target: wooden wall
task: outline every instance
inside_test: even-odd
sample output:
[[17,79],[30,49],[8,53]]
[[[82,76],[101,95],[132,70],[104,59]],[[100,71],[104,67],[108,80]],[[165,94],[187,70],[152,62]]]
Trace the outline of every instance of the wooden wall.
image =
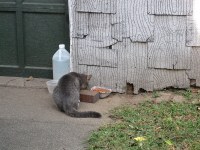
[[126,91],[127,82],[133,84],[134,88],[134,93],[137,94],[140,89],[151,91],[168,87],[182,88],[186,88],[190,87],[190,81],[196,81],[196,86],[200,86],[200,2],[199,0],[69,0],[71,44],[71,67],[73,71],[83,73],[92,74],[93,77],[90,83],[90,87],[96,85],[112,88],[113,91],[122,93]]

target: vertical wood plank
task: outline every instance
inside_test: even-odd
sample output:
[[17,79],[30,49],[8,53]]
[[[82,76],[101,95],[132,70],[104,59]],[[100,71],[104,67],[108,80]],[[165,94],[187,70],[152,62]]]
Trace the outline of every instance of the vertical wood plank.
[[89,38],[88,40],[92,43],[90,44],[96,47],[106,47],[112,45],[112,44],[117,42],[116,40],[112,38],[111,33],[111,23],[110,25],[111,18],[110,14],[100,14],[94,13],[89,15]]
[[87,65],[78,65],[78,71],[76,72],[83,74],[88,74],[88,69]]
[[192,79],[196,79],[196,86],[200,86],[200,81],[199,83],[200,79],[200,47],[193,47],[191,51],[191,70],[188,70],[187,73],[189,78]]
[[101,48],[100,51],[101,49],[101,66],[110,67],[114,68],[118,67],[118,50],[112,49]]
[[128,41],[127,43],[125,38],[123,42],[118,42],[117,44],[113,45],[113,49],[119,50],[118,51],[118,61],[117,76],[118,74],[117,81],[117,92],[122,93],[126,92],[126,85],[127,73],[128,69],[127,67],[128,63],[126,59],[125,58],[127,57],[127,53],[126,46],[128,43]]
[[186,42],[187,46],[200,46],[200,18],[199,20],[200,14],[200,1],[198,0],[194,0],[193,5],[194,5],[193,8],[193,15],[191,16],[187,16],[187,37]]
[[154,28],[153,24],[154,20],[154,16],[150,15],[147,14],[147,0],[125,0],[127,1],[121,0],[116,0],[117,6],[117,13],[114,15],[112,15],[112,37],[122,42],[122,38],[126,38],[130,37],[131,40],[134,41],[142,42],[153,41],[153,32]]
[[155,41],[151,43],[152,42],[148,43],[149,48],[148,53],[148,67],[153,68],[157,68],[176,69],[190,69],[190,56],[191,48],[185,46],[185,42],[186,22],[186,17],[182,16],[156,16],[155,21]]
[[168,70],[154,69],[153,75],[154,81],[154,88],[155,90],[159,90],[167,87],[182,88],[188,88],[190,85],[190,83],[187,75],[185,70],[178,71],[172,70]]
[[147,69],[147,56],[148,50],[147,52],[148,47],[147,43],[132,43],[131,41],[127,40],[126,41],[126,46],[127,52],[126,50],[127,56],[125,59],[127,59],[128,63],[128,69],[131,70],[135,69],[136,68]]
[[148,69],[136,68],[134,69],[129,69],[127,77],[127,81],[128,83],[132,83],[134,87],[134,91],[133,92],[134,94],[138,94],[139,90],[142,89],[148,91],[153,91],[153,69]]
[[78,39],[78,50],[77,48],[78,54],[78,63],[81,64],[89,65],[104,66],[113,67],[117,67],[118,61],[117,57],[118,53],[117,50],[105,48],[99,48],[92,46],[90,46],[90,41],[89,43],[87,39]]
[[70,28],[70,37],[72,38],[74,37],[83,38],[88,35],[88,27],[89,17],[88,13],[80,13],[76,12],[77,4],[78,6],[78,1],[76,0],[70,0],[68,1],[69,11]]
[[113,92],[116,92],[117,90],[117,68],[104,67],[100,67],[101,77],[101,86],[106,87],[112,89]]
[[148,91],[152,91],[153,89],[153,81],[152,70],[147,68],[147,44],[145,43],[133,43],[128,39],[124,39],[123,42],[120,42],[113,46],[116,49],[118,49],[118,61],[119,59],[118,66],[118,78],[117,91],[120,92],[125,92],[126,88],[126,83],[132,83],[134,86],[134,92],[136,95],[141,88]]
[[147,43],[128,43],[130,44],[126,44],[127,52],[127,57],[124,59],[127,59],[127,65],[128,69],[127,76],[127,81],[128,83],[132,83],[134,86],[134,94],[138,94],[139,89],[143,89],[147,91],[152,91],[153,89],[153,81],[152,70],[148,68],[147,67]]
[[83,38],[85,38],[89,33],[88,34],[89,30],[88,27],[89,19],[89,15],[88,13],[84,13],[74,12],[73,14],[73,18],[75,19],[73,19],[75,23],[73,23],[73,26],[72,37]]
[[116,13],[116,5],[115,0],[79,0],[79,2],[76,10],[82,12],[87,12],[102,13]]
[[89,82],[89,88],[92,88],[94,86],[101,86],[101,82],[100,84],[101,78],[100,67],[96,66],[88,66],[88,74],[91,74],[92,76],[91,80]]
[[148,0],[148,12],[149,14],[164,15],[192,15],[192,0]]
[[78,60],[77,62],[78,58],[78,39],[76,38],[72,38],[71,36],[70,43],[70,71],[73,72],[71,71],[76,72],[78,72]]
[[87,40],[88,39],[79,39],[78,42],[78,58],[77,60],[79,64],[91,65],[95,65],[100,66],[101,64],[101,50],[95,47],[90,46]]
[[[186,15],[192,15],[192,0],[120,0],[89,0],[80,0],[75,7],[76,12],[73,14],[75,19],[74,23],[79,24],[73,27],[74,37],[81,38],[77,40],[73,40],[73,44],[77,44],[76,49],[71,55],[74,57],[72,66],[76,68],[79,71],[86,71],[94,75],[89,86],[99,85],[108,87],[113,89],[114,91],[122,93],[126,91],[126,83],[132,83],[134,86],[134,93],[138,93],[141,88],[148,91],[152,91],[154,89],[162,89],[167,87],[184,88],[189,88],[189,79],[196,79],[198,85],[200,86],[199,65],[199,48],[186,47],[186,41],[188,46],[200,46],[200,40],[197,27],[198,19],[194,19],[195,15],[186,17]],[[151,14],[162,15],[171,15],[169,16],[155,16]],[[194,0],[194,5],[197,4],[198,0]],[[111,5],[116,6],[113,10]],[[139,43],[137,42],[150,42],[148,43]],[[198,11],[196,11],[197,16],[199,16]]]

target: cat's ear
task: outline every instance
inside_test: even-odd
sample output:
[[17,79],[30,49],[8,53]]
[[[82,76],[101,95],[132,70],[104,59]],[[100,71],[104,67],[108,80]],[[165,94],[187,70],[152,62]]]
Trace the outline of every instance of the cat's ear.
[[91,79],[92,75],[87,75],[87,80],[89,81]]

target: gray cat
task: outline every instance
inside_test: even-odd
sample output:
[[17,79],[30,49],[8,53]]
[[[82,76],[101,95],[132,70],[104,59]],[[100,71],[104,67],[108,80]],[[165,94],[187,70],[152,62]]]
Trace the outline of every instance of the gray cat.
[[57,86],[55,88],[53,92],[53,98],[59,110],[72,117],[83,118],[100,118],[101,116],[101,114],[97,112],[90,111],[84,112],[78,112],[77,110],[80,102],[79,97],[80,99],[80,89],[86,89],[88,85],[88,83],[91,77],[91,75],[80,74],[78,73],[72,72],[68,74],[67,74],[60,78],[60,79]]

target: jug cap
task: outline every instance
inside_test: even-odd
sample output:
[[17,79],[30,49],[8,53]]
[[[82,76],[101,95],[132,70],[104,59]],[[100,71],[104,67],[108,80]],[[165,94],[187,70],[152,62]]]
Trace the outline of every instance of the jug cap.
[[65,49],[65,44],[59,44],[59,49]]

